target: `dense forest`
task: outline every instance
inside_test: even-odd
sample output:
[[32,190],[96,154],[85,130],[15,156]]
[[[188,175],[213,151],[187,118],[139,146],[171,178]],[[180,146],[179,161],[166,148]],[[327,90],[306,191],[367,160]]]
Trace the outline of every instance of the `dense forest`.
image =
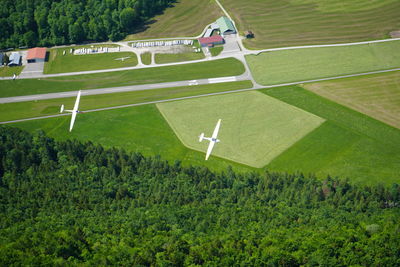
[[26,46],[30,47],[38,45],[43,46],[77,43],[89,40],[96,41],[118,40],[125,37],[129,33],[134,32],[142,28],[144,24],[154,15],[161,12],[176,0],[55,0],[0,0],[0,49]]
[[400,186],[396,184],[390,187],[353,185],[347,181],[328,177],[323,181],[297,174],[271,173],[236,173],[229,169],[220,173],[214,173],[204,167],[182,166],[179,162],[169,163],[157,157],[146,158],[137,153],[129,153],[120,149],[106,149],[90,142],[84,143],[74,140],[56,141],[39,132],[32,135],[16,128],[0,127],[0,261],[2,266],[19,265],[65,265],[180,266],[184,265],[231,266],[291,266],[308,265],[341,266],[357,265],[370,266],[400,266]]

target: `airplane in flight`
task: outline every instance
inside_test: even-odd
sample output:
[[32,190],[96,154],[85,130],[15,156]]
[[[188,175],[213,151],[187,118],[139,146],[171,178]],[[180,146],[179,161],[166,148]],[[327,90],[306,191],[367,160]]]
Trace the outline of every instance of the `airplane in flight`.
[[205,137],[203,132],[199,137],[199,142],[202,142],[204,139],[209,141],[210,142],[208,147],[206,155],[205,160],[209,160],[208,159],[213,149],[214,145],[220,141],[217,137],[221,122],[221,119],[219,119],[213,133],[211,138],[209,137]]
[[74,125],[75,120],[78,113],[82,113],[82,112],[78,110],[79,104],[81,93],[81,91],[79,91],[77,96],[73,110],[66,110],[64,109],[64,105],[61,105],[60,113],[67,112],[73,113],[72,114],[71,120],[70,124],[70,128],[69,131],[71,132]]

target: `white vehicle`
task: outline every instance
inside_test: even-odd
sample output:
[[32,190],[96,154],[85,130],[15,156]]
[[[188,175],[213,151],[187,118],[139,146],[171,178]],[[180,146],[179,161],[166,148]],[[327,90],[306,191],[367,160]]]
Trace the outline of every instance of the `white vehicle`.
[[206,155],[205,160],[208,160],[209,157],[215,144],[221,141],[218,138],[217,140],[218,132],[220,127],[221,121],[221,119],[219,119],[213,133],[211,138],[209,137],[205,137],[203,132],[199,137],[199,142],[202,142],[203,140],[204,139],[209,141],[210,142],[208,147]]
[[69,131],[71,132],[74,125],[75,120],[78,113],[82,113],[82,112],[78,110],[79,104],[81,93],[81,91],[79,91],[77,96],[73,110],[66,110],[64,109],[64,105],[61,105],[60,113],[67,112],[71,112],[72,114],[70,125],[70,127]]

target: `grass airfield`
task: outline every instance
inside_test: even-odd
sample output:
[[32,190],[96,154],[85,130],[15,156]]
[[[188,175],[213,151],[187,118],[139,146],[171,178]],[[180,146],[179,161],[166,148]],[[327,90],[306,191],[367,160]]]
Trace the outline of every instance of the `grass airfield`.
[[219,136],[221,143],[216,145],[213,151],[213,155],[257,168],[261,168],[267,164],[274,158],[308,133],[320,125],[325,120],[258,92],[248,92],[178,101],[157,104],[157,106],[179,138],[187,147],[200,151],[207,151],[208,142],[198,142],[198,136],[202,131],[207,136],[211,136],[217,120],[221,117],[222,121]]
[[[195,104],[190,100],[170,102],[171,115],[176,114],[176,118],[172,117],[183,130],[184,137],[180,134],[176,135],[174,131],[178,132],[174,125],[166,121],[155,105],[150,105],[106,111],[80,114],[77,119],[72,133],[68,132],[70,116],[11,124],[32,132],[41,129],[56,139],[75,138],[84,141],[91,141],[110,147],[115,146],[152,156],[157,155],[172,162],[178,160],[187,165],[205,166],[215,170],[225,170],[230,165],[237,171],[252,170],[261,171],[265,169],[272,171],[313,173],[322,180],[328,175],[349,178],[352,182],[366,184],[389,184],[399,182],[400,162],[400,130],[317,95],[298,86],[263,89],[259,92],[238,93],[219,96],[198,98]],[[217,144],[213,155],[206,163],[204,159],[207,143],[198,143],[198,136],[202,131],[207,135],[211,134],[219,117],[223,119],[219,136],[221,143]],[[173,109],[181,105],[189,108],[186,113],[181,114],[182,109]],[[180,139],[188,146],[194,145],[194,150],[185,147]],[[291,137],[295,130],[300,131],[295,138]],[[264,98],[264,93],[270,97]],[[218,110],[223,113],[214,113]]]

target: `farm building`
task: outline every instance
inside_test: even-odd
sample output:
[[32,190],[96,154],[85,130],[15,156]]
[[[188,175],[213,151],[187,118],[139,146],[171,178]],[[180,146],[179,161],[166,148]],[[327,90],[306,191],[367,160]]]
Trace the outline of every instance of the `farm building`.
[[2,53],[0,53],[0,66],[3,66],[4,58],[4,54]]
[[250,38],[254,38],[254,33],[251,31],[247,31],[244,33],[245,37],[249,39]]
[[219,35],[213,35],[215,36],[199,38],[198,40],[201,46],[204,47],[213,47],[214,45],[223,44],[224,44],[224,39]]
[[226,35],[231,34],[235,34],[236,32],[235,28],[231,20],[225,16],[223,16],[216,21],[216,22],[219,26],[219,27],[221,34]]
[[46,48],[37,47],[28,50],[27,59],[28,63],[43,62],[45,61],[46,55]]
[[21,63],[21,55],[17,52],[12,52],[9,58],[9,61],[8,66],[19,66]]

